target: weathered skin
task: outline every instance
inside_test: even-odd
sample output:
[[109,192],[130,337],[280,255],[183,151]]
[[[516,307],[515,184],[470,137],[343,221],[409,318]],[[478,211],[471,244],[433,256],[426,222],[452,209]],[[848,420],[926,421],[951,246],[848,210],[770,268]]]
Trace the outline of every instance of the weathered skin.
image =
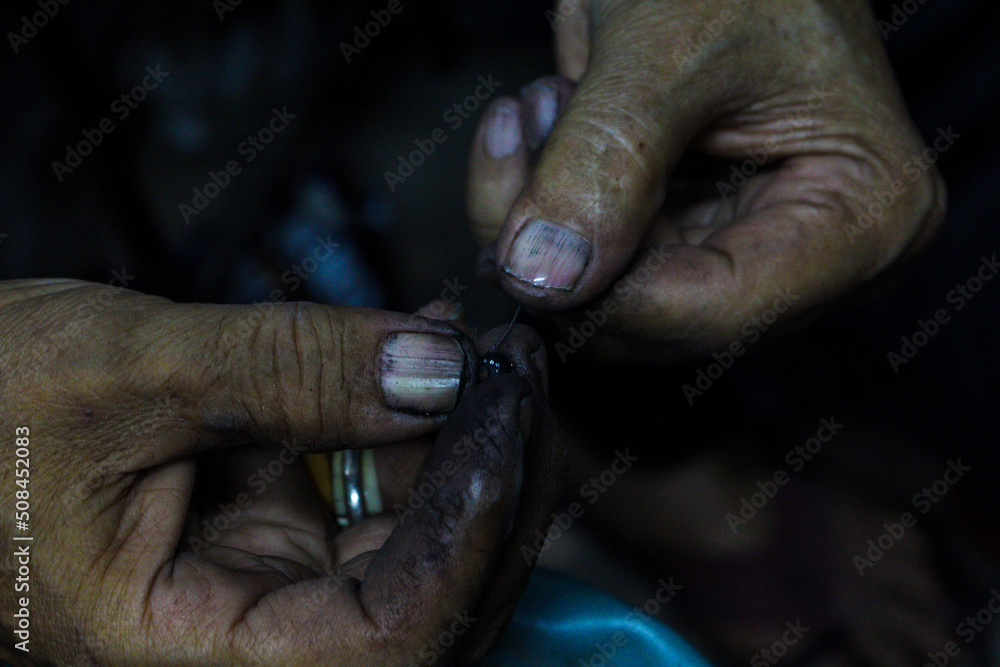
[[[19,425],[31,431],[31,654],[14,651],[10,620],[15,607],[12,561],[0,562],[0,610],[3,614],[3,658],[15,664],[210,665],[406,665],[434,647],[442,632],[456,632],[455,650],[477,655],[505,620],[531,569],[516,550],[519,536],[545,527],[551,467],[560,461],[543,390],[544,359],[530,354],[540,343],[529,330],[518,329],[501,346],[519,370],[475,385],[476,343],[446,323],[392,313],[296,304],[267,309],[179,304],[141,294],[73,281],[23,281],[0,285],[0,419],[7,440]],[[362,445],[428,451],[425,470],[448,472],[423,506],[408,514],[396,529],[392,514],[339,534],[296,456],[301,452]],[[394,412],[383,405],[378,366],[380,343],[392,331],[434,332],[457,337],[466,351],[468,380],[452,415],[427,416]],[[385,497],[401,497],[413,481],[413,466],[381,477]],[[0,503],[13,507],[13,466],[1,466]],[[284,455],[287,462],[267,480],[260,472]],[[11,545],[11,522],[2,523],[0,539]],[[482,426],[476,449],[459,449]],[[79,305],[93,302],[92,317],[82,318]]]
[[[710,351],[740,338],[742,328],[783,293],[793,304],[774,332],[867,285],[926,244],[943,218],[946,189],[933,163],[923,159],[923,141],[908,116],[866,0],[583,0],[561,3],[555,26],[558,77],[545,77],[515,97],[498,98],[484,115],[470,158],[468,207],[474,233],[484,246],[481,270],[516,300],[569,326],[587,321],[587,311],[605,315],[586,349],[618,358],[672,360],[682,353]],[[548,221],[590,244],[590,257],[572,287],[546,288],[511,274],[518,235],[535,220]],[[487,130],[517,118],[524,137],[509,155],[496,159],[487,152]],[[539,135],[539,110],[559,106],[550,134]],[[539,86],[555,94],[550,105],[540,104]]]

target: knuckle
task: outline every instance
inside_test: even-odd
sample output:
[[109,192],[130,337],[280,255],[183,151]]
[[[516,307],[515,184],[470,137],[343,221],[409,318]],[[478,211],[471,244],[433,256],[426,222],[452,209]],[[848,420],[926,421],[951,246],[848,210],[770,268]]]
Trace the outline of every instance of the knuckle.
[[339,408],[350,394],[343,389],[348,386],[340,363],[330,362],[339,359],[344,346],[343,329],[334,321],[329,308],[300,301],[281,305],[275,317],[257,325],[250,352],[258,361],[249,360],[248,367],[258,369],[250,379],[257,393],[283,414],[288,422],[304,423],[317,433],[323,433],[326,426],[324,416],[327,410]]
[[297,302],[282,306],[278,316],[260,331],[257,340],[260,357],[271,370],[270,377],[260,378],[258,384],[266,386],[269,382],[275,389],[274,403],[287,415],[298,411],[307,399],[312,387],[311,378],[305,377],[309,359],[313,359],[319,351],[319,344],[308,308]]

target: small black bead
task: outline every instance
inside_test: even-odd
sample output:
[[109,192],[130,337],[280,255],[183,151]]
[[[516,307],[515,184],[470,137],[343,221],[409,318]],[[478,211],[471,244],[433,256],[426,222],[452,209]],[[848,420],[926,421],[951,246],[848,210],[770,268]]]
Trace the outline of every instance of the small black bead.
[[505,356],[495,353],[484,354],[480,359],[477,372],[478,379],[481,382],[491,377],[502,374],[510,374],[515,372],[514,366]]

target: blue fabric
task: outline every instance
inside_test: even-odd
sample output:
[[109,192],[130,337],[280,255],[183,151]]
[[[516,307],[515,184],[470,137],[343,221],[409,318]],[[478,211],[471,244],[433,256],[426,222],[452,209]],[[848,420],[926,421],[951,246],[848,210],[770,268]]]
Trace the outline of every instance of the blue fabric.
[[568,577],[539,569],[534,574],[508,628],[490,655],[479,663],[481,667],[713,667],[678,635],[664,625],[614,598]]
[[678,635],[661,623],[616,599],[568,577],[543,570],[537,570],[518,605],[510,625],[492,652],[480,663],[479,667],[607,667],[615,666],[698,667],[711,667],[710,663]]

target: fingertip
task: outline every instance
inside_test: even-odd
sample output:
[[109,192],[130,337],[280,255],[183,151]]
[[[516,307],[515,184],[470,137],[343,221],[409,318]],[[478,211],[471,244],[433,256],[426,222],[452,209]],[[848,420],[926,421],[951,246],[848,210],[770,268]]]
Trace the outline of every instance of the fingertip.
[[535,390],[538,396],[544,397],[548,396],[548,367],[544,339],[530,326],[515,323],[512,327],[500,326],[486,332],[476,340],[477,349],[480,355],[489,354],[498,354],[503,356],[510,362],[514,372],[527,380]]
[[465,327],[464,312],[464,307],[460,301],[454,301],[450,302],[438,299],[436,299],[418,308],[415,314],[425,318],[448,322],[461,327]]
[[573,82],[561,76],[547,76],[536,80],[521,89],[520,93],[525,141],[529,150],[536,151],[545,143],[566,106],[575,87]]
[[617,238],[602,234],[600,229],[587,228],[574,219],[567,222],[555,222],[556,216],[542,217],[534,215],[525,217],[523,223],[504,230],[497,244],[495,277],[501,288],[514,299],[530,308],[550,312],[577,307],[606,289],[627,265],[636,248],[629,245],[635,239],[622,232]]
[[[475,369],[476,353],[472,338],[456,323],[373,309],[338,307],[299,303],[224,307],[184,303],[181,317],[172,306],[155,323],[181,343],[166,350],[150,348],[143,366],[155,374],[142,381],[189,398],[195,407],[190,416],[192,426],[219,437],[219,444],[234,434],[272,443],[295,439],[314,451],[328,450],[334,443],[361,446],[397,442],[435,431],[466,392]],[[175,372],[161,380],[162,369],[206,369],[198,374]],[[226,357],[206,357],[206,350],[226,349]],[[178,452],[164,450],[163,456],[175,456]]]
[[517,98],[504,97],[496,100],[488,107],[480,123],[470,156],[467,185],[466,204],[473,232],[481,245],[496,239],[507,214],[528,179],[528,149],[524,140],[521,104]]
[[473,145],[471,167],[483,170],[496,170],[508,165],[508,161],[527,157],[527,150],[524,138],[524,129],[523,108],[519,98],[510,96],[501,96],[489,103],[480,119]]
[[501,548],[516,515],[523,476],[524,444],[520,436],[520,402],[533,391],[526,379],[516,375],[504,375],[473,387],[440,431],[416,478],[421,482],[415,491],[418,497],[399,515],[399,524],[370,565],[360,592],[376,619],[397,610],[419,611],[429,623],[447,617],[456,608],[467,607],[479,598],[495,555]]
[[592,245],[583,235],[563,225],[536,217],[523,225],[511,244],[501,268],[505,273],[523,283],[550,290],[569,292],[574,290],[587,267],[592,254]]
[[388,334],[383,342],[380,360],[381,379],[384,403],[393,410],[426,414],[451,412],[457,403],[466,372],[465,353],[458,339],[434,333],[410,332],[396,332]]
[[524,135],[519,104],[513,99],[503,98],[491,105],[484,117],[482,124],[481,143],[486,157],[495,161],[504,160],[513,156],[521,149],[524,143]]
[[560,310],[577,307],[607,288],[627,267],[662,204],[667,176],[687,143],[688,125],[699,122],[678,112],[679,119],[667,112],[664,100],[654,95],[644,83],[647,74],[633,67],[626,72],[588,72],[578,86],[566,78],[552,77],[534,82],[521,91],[527,145],[541,150],[530,180],[513,206],[500,234],[498,250],[502,286],[513,298],[541,310]]

